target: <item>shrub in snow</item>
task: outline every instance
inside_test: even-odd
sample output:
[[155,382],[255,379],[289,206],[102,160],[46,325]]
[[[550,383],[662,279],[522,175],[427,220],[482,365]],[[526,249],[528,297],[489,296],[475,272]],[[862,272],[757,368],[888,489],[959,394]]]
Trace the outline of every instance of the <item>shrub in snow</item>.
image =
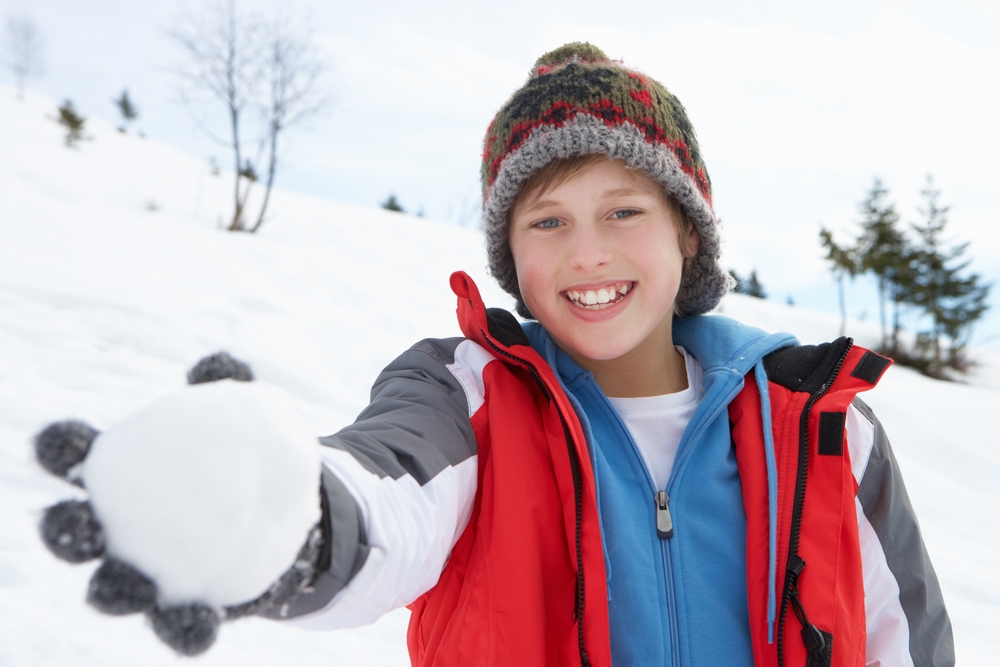
[[102,433],[79,421],[56,422],[34,437],[36,458],[46,470],[89,491],[89,501],[63,501],[46,510],[41,526],[42,540],[57,557],[75,563],[104,558],[90,581],[86,601],[102,612],[114,615],[146,613],[156,634],[181,655],[197,655],[213,644],[221,621],[254,614],[275,616],[311,584],[322,547],[319,446],[280,390],[255,382],[249,366],[223,352],[202,359],[188,374],[189,387],[151,405]]
[[126,132],[130,124],[135,121],[139,114],[138,110],[130,98],[126,88],[117,99],[112,100],[117,107],[123,119],[123,125],[119,127],[119,132]]
[[59,115],[57,122],[66,128],[65,144],[68,146],[73,146],[79,141],[85,138],[83,132],[86,119],[78,114],[75,110],[71,101],[67,99],[58,109]]

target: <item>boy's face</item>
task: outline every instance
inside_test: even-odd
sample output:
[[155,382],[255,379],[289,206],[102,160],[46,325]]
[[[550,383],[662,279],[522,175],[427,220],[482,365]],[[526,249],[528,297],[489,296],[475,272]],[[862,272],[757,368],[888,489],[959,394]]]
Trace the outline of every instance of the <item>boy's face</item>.
[[631,172],[618,160],[593,164],[572,178],[546,192],[524,193],[511,212],[509,239],[521,292],[526,305],[561,348],[578,360],[608,361],[648,349],[670,349],[673,303],[679,287],[684,256],[694,256],[699,240],[694,228],[680,240],[677,222],[658,185],[641,172]]

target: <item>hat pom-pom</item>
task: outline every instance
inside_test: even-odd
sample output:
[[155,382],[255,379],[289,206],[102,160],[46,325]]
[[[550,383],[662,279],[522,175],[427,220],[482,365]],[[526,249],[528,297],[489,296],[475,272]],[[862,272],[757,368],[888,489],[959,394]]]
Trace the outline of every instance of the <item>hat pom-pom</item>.
[[541,56],[536,62],[531,72],[531,77],[541,76],[555,69],[571,63],[582,63],[586,64],[611,61],[601,49],[587,42],[571,42]]

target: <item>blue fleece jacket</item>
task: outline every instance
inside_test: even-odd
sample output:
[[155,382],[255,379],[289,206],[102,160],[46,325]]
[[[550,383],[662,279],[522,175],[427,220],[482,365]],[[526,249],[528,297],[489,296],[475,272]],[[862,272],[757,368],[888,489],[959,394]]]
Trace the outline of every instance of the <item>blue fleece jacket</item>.
[[[588,439],[597,487],[607,574],[612,657],[615,667],[662,665],[690,667],[752,667],[746,588],[745,518],[736,461],[730,435],[727,406],[743,387],[745,374],[757,367],[765,354],[798,342],[789,334],[769,334],[721,316],[696,316],[674,320],[673,339],[702,365],[704,395],[682,437],[666,488],[657,489],[626,427],[591,374],[558,349],[545,329],[535,322],[523,325],[532,345],[556,371],[579,416]],[[669,540],[657,537],[654,495],[662,489],[667,493],[675,532]]]

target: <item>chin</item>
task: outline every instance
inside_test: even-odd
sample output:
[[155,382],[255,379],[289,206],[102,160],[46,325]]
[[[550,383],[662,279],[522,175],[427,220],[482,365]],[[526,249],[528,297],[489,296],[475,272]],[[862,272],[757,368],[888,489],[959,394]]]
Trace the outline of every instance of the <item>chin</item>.
[[569,336],[564,341],[562,347],[573,354],[582,356],[593,361],[608,361],[620,358],[636,347],[636,342],[617,339],[607,340],[596,339],[588,337],[584,338]]

